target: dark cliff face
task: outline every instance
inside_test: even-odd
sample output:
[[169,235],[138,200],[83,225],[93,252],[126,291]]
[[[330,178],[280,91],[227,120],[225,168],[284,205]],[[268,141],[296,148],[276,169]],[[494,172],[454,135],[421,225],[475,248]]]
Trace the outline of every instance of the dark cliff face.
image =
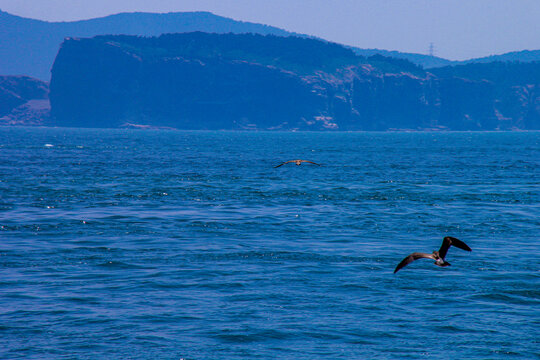
[[[447,102],[456,103],[450,108],[457,112],[457,118],[450,119],[448,111],[442,113],[448,117],[446,121],[454,121],[461,118],[461,127],[472,127],[475,122],[478,129],[540,129],[540,62],[521,63],[517,62],[495,62],[491,63],[474,63],[430,70],[445,83]],[[467,103],[474,113],[470,114],[459,110],[459,105]],[[493,109],[493,115],[488,117],[482,115],[488,107]],[[459,81],[462,85],[457,85]]]
[[366,75],[356,78],[353,83],[353,106],[359,116],[361,129],[372,130],[405,129],[430,128],[435,118],[438,98],[437,89],[433,87],[433,81],[428,75],[424,78],[418,78],[408,74],[380,74],[378,75]]
[[311,87],[298,76],[280,69],[249,62],[209,58],[201,60],[178,57],[143,57],[119,47],[115,43],[86,40],[66,40],[55,63],[51,85],[51,102],[56,124],[62,126],[103,127],[117,127],[126,124],[146,124],[187,129],[228,129],[257,127],[272,128],[299,126],[303,117],[312,118],[315,111],[321,107],[322,98],[311,92]]
[[497,118],[501,129],[508,129],[515,128],[540,130],[540,84],[533,84],[529,85],[513,86],[509,88],[505,97],[497,100],[495,105]]
[[86,127],[117,127],[130,109],[133,92],[137,91],[141,64],[140,59],[132,54],[126,52],[117,47],[90,40],[66,40],[59,53],[52,71],[53,77],[50,84],[51,113],[56,120],[56,125],[63,126]]
[[117,127],[137,124],[185,129],[248,129],[355,130],[422,129],[483,130],[518,128],[534,128],[538,122],[538,87],[526,85],[513,87],[510,96],[505,89],[502,95],[494,82],[482,79],[469,79],[453,76],[434,76],[407,62],[380,57],[365,59],[338,45],[315,40],[290,37],[282,38],[274,36],[192,33],[167,35],[156,38],[141,38],[126,36],[107,36],[88,39],[68,39],[64,42],[53,66],[50,96],[55,124],[61,126],[96,127]]
[[491,84],[486,81],[474,81],[466,79],[453,78],[439,80],[440,102],[440,109],[439,124],[455,130],[494,130],[497,125],[495,121],[493,89]]

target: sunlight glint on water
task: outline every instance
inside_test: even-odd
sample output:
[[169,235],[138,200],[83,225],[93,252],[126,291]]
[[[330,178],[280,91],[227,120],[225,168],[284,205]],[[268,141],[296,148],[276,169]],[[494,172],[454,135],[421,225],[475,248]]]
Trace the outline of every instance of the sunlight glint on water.
[[[228,359],[401,358],[534,359],[539,353],[540,262],[537,256],[540,210],[540,133],[319,133],[201,132],[4,128],[0,133],[0,309],[0,358],[145,358]],[[411,251],[436,251],[445,235],[457,236],[472,247],[472,254],[452,247],[447,257],[451,267],[438,268],[428,260],[417,261],[394,275],[394,266]],[[275,165],[294,158],[310,159],[324,166],[290,164],[274,169]]]

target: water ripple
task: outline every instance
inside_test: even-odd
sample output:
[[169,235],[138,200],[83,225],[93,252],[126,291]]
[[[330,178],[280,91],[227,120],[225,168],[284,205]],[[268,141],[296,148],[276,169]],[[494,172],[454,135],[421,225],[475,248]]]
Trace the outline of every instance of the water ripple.
[[[540,261],[533,256],[537,252],[540,205],[540,133],[256,133],[7,128],[0,132],[0,310],[1,358],[77,359],[114,358],[182,359],[369,359],[461,358],[474,359],[538,359]],[[463,239],[474,249],[471,254],[452,248],[447,256],[451,266],[442,269],[423,259],[393,275],[396,264],[411,251],[436,251],[447,234]],[[324,166],[272,166],[293,156],[315,159]]]

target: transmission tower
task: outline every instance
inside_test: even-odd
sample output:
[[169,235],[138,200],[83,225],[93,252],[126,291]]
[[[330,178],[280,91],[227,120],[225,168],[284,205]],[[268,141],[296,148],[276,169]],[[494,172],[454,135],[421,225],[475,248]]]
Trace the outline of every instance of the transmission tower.
[[432,41],[429,46],[429,56],[432,57],[434,56],[434,45]]

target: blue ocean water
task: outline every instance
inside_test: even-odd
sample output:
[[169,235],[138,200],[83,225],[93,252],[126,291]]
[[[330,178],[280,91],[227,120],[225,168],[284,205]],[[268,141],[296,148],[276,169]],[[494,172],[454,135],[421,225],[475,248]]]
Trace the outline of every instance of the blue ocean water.
[[[540,220],[540,132],[478,133],[322,133],[153,131],[21,128],[1,128],[0,133],[0,359],[498,359],[540,359],[540,261],[538,255]],[[409,252],[437,250],[446,235],[458,236],[474,250],[470,253],[451,247],[447,259],[453,266],[438,268],[429,260],[419,260],[393,275],[394,268]],[[275,167],[280,162],[298,157],[323,164]]]

